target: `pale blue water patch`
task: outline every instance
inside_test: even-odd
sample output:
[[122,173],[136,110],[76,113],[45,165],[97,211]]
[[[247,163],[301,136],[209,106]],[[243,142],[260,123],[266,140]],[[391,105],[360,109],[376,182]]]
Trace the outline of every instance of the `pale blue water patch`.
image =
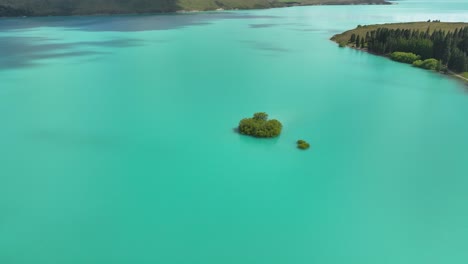
[[[466,21],[467,7],[462,1],[449,3],[441,9],[441,1],[402,2],[393,6],[327,6],[177,15],[8,19],[0,21],[0,194],[0,263],[97,263],[271,263],[430,264],[467,262],[468,214],[467,206],[468,142],[468,95],[464,84],[446,77],[350,49],[340,49],[328,39],[335,33],[363,24],[416,20],[425,16],[446,21]],[[284,123],[284,133],[271,141],[240,136],[234,130],[239,120],[256,111],[266,111]],[[308,139],[313,149],[305,152],[295,149],[295,140]]]

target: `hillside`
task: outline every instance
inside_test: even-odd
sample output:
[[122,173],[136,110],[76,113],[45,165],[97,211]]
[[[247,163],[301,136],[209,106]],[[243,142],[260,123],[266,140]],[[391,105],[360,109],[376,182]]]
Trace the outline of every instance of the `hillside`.
[[443,22],[411,22],[407,23],[395,23],[387,24],[371,25],[359,26],[356,28],[334,36],[330,39],[338,43],[347,43],[353,34],[362,36],[366,36],[366,34],[376,30],[379,28],[395,29],[418,30],[423,32],[429,29],[430,33],[440,30],[449,32],[458,29],[468,26],[468,23],[464,23],[460,22],[459,23]]
[[389,4],[384,0],[0,0],[0,17],[11,16],[38,16],[61,15],[80,15],[103,14],[140,13],[151,13],[199,10],[201,11],[221,9],[254,9],[300,5],[328,5],[363,4]]

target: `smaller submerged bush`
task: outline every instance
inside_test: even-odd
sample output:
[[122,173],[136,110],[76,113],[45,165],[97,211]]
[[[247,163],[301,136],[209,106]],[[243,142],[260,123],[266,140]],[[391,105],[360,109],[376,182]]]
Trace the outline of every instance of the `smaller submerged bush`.
[[310,144],[303,140],[298,140],[297,143],[297,147],[300,149],[305,150],[310,148]]

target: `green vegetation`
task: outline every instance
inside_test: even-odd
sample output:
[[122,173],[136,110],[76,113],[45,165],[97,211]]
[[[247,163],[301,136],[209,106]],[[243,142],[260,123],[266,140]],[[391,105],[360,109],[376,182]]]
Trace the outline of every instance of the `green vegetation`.
[[266,138],[276,137],[279,136],[282,130],[282,125],[279,121],[274,119],[272,120],[268,120],[268,114],[261,112],[253,114],[255,115],[251,118],[246,118],[240,121],[238,129],[241,134],[250,135],[250,136]]
[[421,57],[413,53],[401,52],[393,52],[390,57],[392,60],[404,63],[412,64],[414,62],[420,59]]
[[432,59],[421,60],[417,60],[413,62],[413,66],[429,70],[440,70],[441,66],[440,65],[440,61],[430,58]]
[[76,15],[99,14],[134,13],[147,13],[185,11],[190,11],[197,10],[201,11],[221,9],[254,9],[302,5],[312,5],[335,4],[341,5],[350,4],[389,4],[384,0],[285,0],[98,0],[0,0],[0,17],[5,16],[37,16],[60,15]]
[[449,70],[459,73],[468,71],[468,23],[443,23],[439,21],[420,22],[364,26],[359,26],[355,29],[335,36],[331,39],[340,43],[346,40],[349,46],[360,47],[365,46],[369,52],[384,55],[388,55],[394,60],[413,64],[414,66],[426,69],[446,72]]
[[465,72],[461,74],[461,76],[467,79],[468,79],[468,72]]
[[310,148],[310,144],[303,140],[298,140],[297,143],[297,147],[300,149],[305,150]]
[[442,61],[438,60],[432,58],[424,60],[421,60],[421,56],[417,55],[413,53],[403,52],[394,52],[389,56],[392,60],[404,63],[411,64],[416,67],[423,68],[423,69],[441,71],[443,68]]

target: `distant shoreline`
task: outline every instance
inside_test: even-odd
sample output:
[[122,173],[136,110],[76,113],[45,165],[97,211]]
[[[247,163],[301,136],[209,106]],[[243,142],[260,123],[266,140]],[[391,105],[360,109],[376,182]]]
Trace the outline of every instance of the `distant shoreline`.
[[[351,43],[349,40],[353,35],[362,37],[366,36],[366,34],[378,29],[398,29],[419,30],[422,32],[428,30],[432,32],[440,30],[449,32],[453,32],[457,29],[468,27],[468,23],[462,22],[431,22],[419,22],[397,23],[384,24],[368,25],[363,26],[359,25],[357,28],[343,32],[343,33],[334,35],[330,40],[337,43],[342,47],[347,47],[374,55],[383,57],[390,58],[390,54],[383,54],[370,51],[365,47],[357,47],[355,43]],[[458,73],[449,69],[444,73],[435,71],[433,72],[438,73],[455,78],[462,81],[468,85],[468,79],[464,77],[462,72]]]
[[300,6],[337,5],[390,5],[394,4],[386,0],[290,0],[278,0],[274,1],[260,0],[250,0],[246,1],[242,0],[224,2],[224,0],[215,1],[215,4],[208,1],[206,3],[202,1],[196,4],[189,2],[189,4],[180,4],[175,0],[169,2],[164,4],[153,2],[140,2],[144,0],[133,0],[132,3],[139,3],[142,5],[134,5],[110,2],[106,5],[101,3],[97,8],[92,0],[76,0],[70,4],[64,5],[59,2],[51,3],[38,0],[34,4],[24,0],[15,0],[13,5],[11,1],[4,0],[0,0],[0,18],[11,17],[35,17],[58,16],[82,16],[105,15],[157,14],[188,13],[211,11],[248,10],[278,8]]
[[[458,80],[463,81],[468,87],[468,79],[459,74],[456,73],[452,71],[447,72],[449,73],[433,72],[435,73],[457,79]],[[352,49],[367,53],[372,55],[381,57],[385,58],[390,59],[390,56],[386,55],[384,55],[368,51],[367,49],[358,48],[350,46],[346,46]]]

